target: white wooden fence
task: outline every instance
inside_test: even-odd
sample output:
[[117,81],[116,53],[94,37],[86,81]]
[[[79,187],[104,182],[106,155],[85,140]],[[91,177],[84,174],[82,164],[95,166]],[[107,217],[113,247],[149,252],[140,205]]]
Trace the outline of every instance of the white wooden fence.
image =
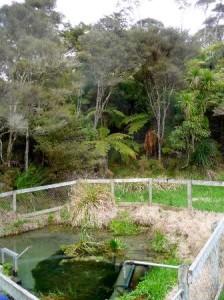
[[172,300],[219,300],[220,296],[223,291],[224,285],[224,219],[219,222],[215,229],[213,233],[200,252],[190,267],[185,267],[185,271],[179,272],[179,289],[177,293]]
[[25,289],[11,280],[11,279],[0,272],[0,290],[1,290],[11,296],[13,299],[18,300],[41,300],[35,296]]
[[[42,210],[45,214],[49,209],[53,211],[58,208],[59,209],[68,201],[70,188],[80,181],[91,184],[103,184],[110,185],[111,191],[115,195],[115,188],[116,184],[144,184],[148,191],[148,202],[150,205],[154,202],[153,195],[153,186],[156,184],[161,184],[186,185],[186,207],[193,210],[192,199],[192,186],[219,187],[224,187],[224,181],[210,181],[196,180],[176,179],[154,178],[129,178],[127,179],[94,179],[76,180],[54,184],[30,188],[23,189],[2,193],[0,195],[0,209],[6,209],[9,211],[19,212],[25,214],[38,212],[40,214]],[[20,209],[20,205],[24,204],[26,206],[29,202],[30,204],[28,211],[23,211],[24,207]],[[45,199],[51,200],[49,204]],[[39,200],[39,206],[35,205]],[[138,203],[138,200],[134,201]]]

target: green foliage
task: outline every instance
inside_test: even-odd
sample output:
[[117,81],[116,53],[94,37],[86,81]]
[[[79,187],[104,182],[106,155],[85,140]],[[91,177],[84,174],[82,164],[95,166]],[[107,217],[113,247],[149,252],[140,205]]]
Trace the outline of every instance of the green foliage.
[[[148,176],[156,176],[164,173],[163,163],[157,164],[156,160],[148,160],[142,156],[145,131],[149,128],[154,128],[158,138],[158,156],[163,158],[178,156],[180,168],[194,165],[204,170],[215,165],[218,153],[210,139],[216,138],[218,143],[222,144],[221,132],[213,134],[214,124],[223,116],[224,80],[223,42],[217,43],[201,50],[188,34],[165,26],[156,20],[148,18],[130,26],[127,14],[122,12],[106,16],[93,25],[81,23],[73,28],[67,24],[63,24],[61,15],[55,10],[56,0],[27,0],[23,3],[15,3],[0,7],[0,37],[2,42],[0,46],[0,74],[4,74],[0,80],[0,162],[2,190],[29,187],[53,181],[65,180],[72,177],[96,175],[107,176],[110,163],[120,164],[123,162],[137,166]],[[203,35],[211,34],[204,44],[209,46],[214,40],[212,34],[223,36],[223,29],[218,26],[214,32],[213,24],[195,38],[204,39]],[[169,163],[165,161],[164,166],[168,167]],[[132,161],[140,158],[139,163]],[[172,171],[177,167],[171,166]]]
[[55,216],[53,214],[49,214],[48,219],[48,225],[53,225],[55,222]]
[[148,123],[149,123],[149,115],[144,113],[142,113],[140,114],[132,115],[125,118],[123,122],[124,124],[128,126],[128,130],[129,134],[134,134],[138,132],[141,129]]
[[4,263],[3,266],[3,274],[10,277],[11,276],[13,275],[13,265],[10,263]]
[[114,235],[119,236],[127,236],[139,234],[140,230],[139,226],[135,224],[133,220],[132,221],[130,217],[128,214],[124,214],[119,217],[111,221],[109,228],[113,233]]
[[62,246],[61,248],[62,250],[67,256],[72,257],[76,259],[83,259],[87,258],[91,259],[91,258],[104,260],[109,258],[120,257],[124,257],[126,249],[126,248],[125,244],[118,239],[113,239],[106,241],[108,240],[101,242],[97,242],[93,241],[89,236],[87,239],[81,239],[78,243],[66,246]]
[[24,226],[28,221],[23,219],[18,219],[16,220],[11,222],[8,229],[9,229],[9,232],[16,233],[14,232],[18,233],[23,230]]
[[198,166],[206,169],[207,168],[213,167],[217,164],[219,157],[220,159],[220,154],[218,150],[217,145],[213,140],[209,139],[204,139],[206,140],[203,140],[197,145],[194,153],[192,157],[192,162]]
[[176,245],[171,243],[163,233],[159,231],[156,231],[152,239],[149,243],[149,249],[150,253],[151,251],[155,253],[157,255],[161,255],[167,259],[170,258],[175,258],[176,256]]
[[135,159],[136,158],[136,154],[134,150],[129,146],[128,141],[129,139],[130,141],[130,136],[126,134],[120,133],[113,133],[111,134],[108,128],[106,128],[102,127],[98,129],[98,140],[94,141],[97,153],[102,156],[107,156],[110,150],[113,150],[117,152],[124,158],[131,158]]
[[[135,300],[139,299],[144,300],[150,299],[151,300],[164,300],[168,293],[177,283],[178,279],[178,275],[176,270],[161,268],[153,268],[137,286],[135,290],[132,292],[126,295],[119,298],[119,300]],[[166,261],[165,262],[165,263],[170,264],[174,264],[178,265],[179,262],[175,259],[170,259]]]
[[60,211],[60,216],[62,221],[65,222],[69,222],[71,218],[71,215],[69,209],[66,207],[65,207],[61,210]]
[[35,165],[30,165],[29,169],[28,170],[21,173],[19,175],[16,179],[16,188],[18,189],[29,188],[31,187],[43,185],[46,181],[47,180],[46,175],[46,171],[39,167],[33,166]]

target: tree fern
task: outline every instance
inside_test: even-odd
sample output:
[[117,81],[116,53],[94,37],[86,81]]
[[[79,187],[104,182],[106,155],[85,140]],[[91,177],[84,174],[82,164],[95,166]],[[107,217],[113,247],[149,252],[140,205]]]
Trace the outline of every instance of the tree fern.
[[125,118],[123,122],[123,124],[127,125],[128,127],[128,132],[129,134],[133,134],[136,133],[146,125],[149,121],[149,115],[145,113],[140,113],[142,114],[136,114]]
[[128,157],[131,158],[136,158],[136,152],[135,150],[136,148],[132,146],[131,140],[129,135],[121,133],[114,133],[110,134],[110,132],[108,128],[102,127],[97,130],[98,134],[96,140],[89,142],[94,145],[97,152],[100,156],[104,156],[104,157],[108,156],[109,150],[113,150],[119,153],[123,158],[127,159]]

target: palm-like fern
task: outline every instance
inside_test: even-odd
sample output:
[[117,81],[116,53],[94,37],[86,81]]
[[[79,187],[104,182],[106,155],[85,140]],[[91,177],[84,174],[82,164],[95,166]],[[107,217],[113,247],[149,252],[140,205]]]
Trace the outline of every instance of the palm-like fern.
[[113,133],[111,134],[109,129],[104,127],[102,127],[97,130],[97,136],[96,140],[92,142],[95,146],[96,150],[100,156],[105,157],[107,157],[110,150],[114,150],[120,154],[122,158],[126,159],[127,158],[131,158],[135,159],[136,157],[136,153],[134,149],[134,141],[133,143],[133,147],[130,146],[130,136],[126,134],[120,133]]
[[140,113],[138,114],[134,114],[136,115],[129,116],[124,119],[123,124],[128,126],[128,133],[131,134],[131,135],[136,133],[146,125],[149,121],[149,115],[145,113]]

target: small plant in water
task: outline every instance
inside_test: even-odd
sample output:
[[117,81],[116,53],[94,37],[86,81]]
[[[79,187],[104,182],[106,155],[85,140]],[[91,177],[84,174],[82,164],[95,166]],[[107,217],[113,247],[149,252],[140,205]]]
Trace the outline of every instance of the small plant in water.
[[149,243],[149,250],[150,252],[154,252],[156,254],[160,254],[165,257],[167,258],[172,257],[172,258],[176,257],[176,244],[171,243],[163,233],[159,231],[156,231],[154,235],[152,240]]
[[122,214],[119,218],[112,220],[109,226],[109,228],[113,233],[114,235],[118,236],[137,235],[139,232],[140,234],[140,227],[133,222],[128,214]]
[[5,263],[4,265],[3,263],[3,274],[10,277],[11,276],[13,275],[13,265],[9,263]]
[[67,207],[64,207],[60,212],[60,216],[62,221],[65,222],[69,222],[71,217],[70,213]]
[[108,256],[116,257],[120,256],[124,256],[126,248],[125,244],[120,240],[116,238],[112,239],[108,242]]
[[55,222],[55,218],[53,214],[50,214],[48,217],[48,223],[49,225],[53,225]]

